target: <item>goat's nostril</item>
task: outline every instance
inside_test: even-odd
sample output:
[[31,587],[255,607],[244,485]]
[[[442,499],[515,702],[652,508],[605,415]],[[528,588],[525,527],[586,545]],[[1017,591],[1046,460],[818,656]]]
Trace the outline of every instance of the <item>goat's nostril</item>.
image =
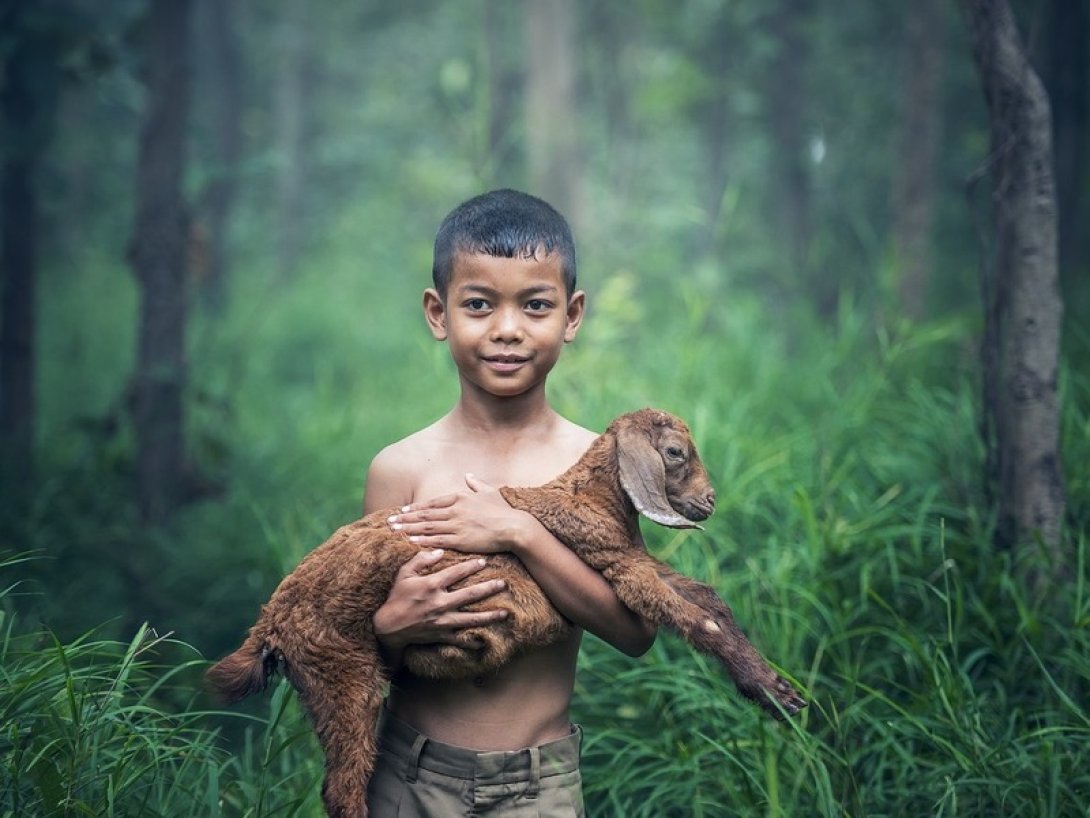
[[712,490],[707,493],[706,498],[708,504],[714,507],[716,502],[716,496],[714,490]]

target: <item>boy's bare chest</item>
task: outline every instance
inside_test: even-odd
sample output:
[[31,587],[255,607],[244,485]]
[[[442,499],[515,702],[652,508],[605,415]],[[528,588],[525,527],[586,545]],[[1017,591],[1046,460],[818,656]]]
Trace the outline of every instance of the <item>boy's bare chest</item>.
[[482,450],[467,446],[436,447],[436,451],[422,452],[421,461],[414,470],[413,501],[422,501],[446,494],[468,491],[464,476],[469,473],[493,486],[537,486],[548,482],[566,471],[579,458],[581,451],[567,451],[562,447],[536,447],[512,453]]

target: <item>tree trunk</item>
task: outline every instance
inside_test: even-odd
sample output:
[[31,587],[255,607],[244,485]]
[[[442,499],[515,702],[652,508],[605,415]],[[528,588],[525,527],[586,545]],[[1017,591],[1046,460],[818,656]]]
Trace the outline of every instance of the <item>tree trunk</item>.
[[140,318],[133,402],[137,447],[136,492],[142,519],[151,524],[163,522],[179,503],[182,488],[184,453],[184,415],[183,400],[187,377],[185,354],[187,221],[182,191],[189,98],[188,48],[190,16],[190,0],[151,3],[147,22],[146,55],[147,90],[138,161],[135,222],[129,257],[140,288]]
[[1059,256],[1061,273],[1073,278],[1090,266],[1090,239],[1085,228],[1089,214],[1085,213],[1085,189],[1090,180],[1087,175],[1088,107],[1090,68],[1086,43],[1090,35],[1090,13],[1086,0],[1052,0],[1049,6],[1042,71],[1053,104],[1055,161],[1059,215]]
[[994,346],[985,350],[985,384],[988,442],[995,447],[994,468],[998,491],[997,542],[1002,545],[1015,545],[1039,536],[1050,548],[1054,566],[1061,571],[1064,561],[1060,547],[1065,499],[1059,452],[1058,374],[1062,303],[1058,287],[1056,209],[1049,99],[1028,61],[1007,0],[963,0],[972,34],[974,52],[991,118],[991,165],[996,247],[992,279],[985,288],[986,337]]
[[236,190],[236,178],[242,145],[242,134],[240,126],[242,103],[242,74],[238,27],[238,0],[203,0],[203,15],[210,72],[209,93],[211,99],[215,168],[202,201],[207,220],[207,259],[202,284],[205,301],[214,312],[222,311],[226,299],[229,269],[229,231]]
[[573,0],[526,0],[526,31],[528,58],[526,105],[526,134],[533,192],[548,201],[565,215],[574,227],[582,222],[578,183],[580,175],[576,124],[578,119],[574,88],[576,59]]
[[812,135],[808,113],[807,71],[809,55],[806,41],[802,34],[805,22],[810,13],[811,0],[779,0],[770,18],[771,32],[776,41],[776,55],[768,78],[767,97],[769,124],[774,153],[772,172],[773,196],[771,221],[789,254],[789,262],[796,272],[797,280],[813,294],[821,314],[828,316],[835,312],[838,296],[831,276],[812,281],[808,273],[811,230],[811,186],[809,162],[809,140]]
[[646,22],[641,15],[632,15],[629,7],[609,0],[595,0],[582,4],[589,28],[594,34],[590,47],[588,71],[591,75],[589,82],[597,87],[596,95],[601,101],[596,107],[603,119],[605,143],[607,147],[606,163],[608,184],[619,201],[627,199],[639,174],[635,148],[637,131],[631,111],[633,78],[625,63],[625,55],[628,45],[641,39],[640,24]]
[[713,258],[717,255],[716,240],[719,231],[723,201],[730,179],[730,137],[733,132],[730,119],[731,64],[737,52],[735,48],[736,42],[729,15],[722,14],[707,32],[697,53],[704,72],[709,77],[712,88],[695,112],[706,159],[703,170],[703,206],[705,213],[705,223],[697,249],[698,257]]
[[3,465],[4,492],[26,488],[33,475],[35,419],[37,232],[37,200],[34,177],[41,154],[52,133],[59,81],[51,34],[26,27],[16,11],[7,7],[0,18],[4,29],[14,34],[0,77],[0,119],[2,126],[3,161],[0,170],[0,268],[4,277],[0,299],[0,461]]
[[903,312],[914,320],[923,319],[933,262],[931,233],[936,203],[936,164],[941,123],[941,83],[945,21],[945,5],[939,0],[920,0],[905,7],[908,18],[905,36],[904,94],[901,98],[899,145],[894,158],[892,201],[893,219],[893,240],[899,275],[899,299]]
[[283,18],[279,27],[281,46],[275,106],[278,152],[277,212],[280,274],[289,279],[296,271],[303,241],[304,191],[306,186],[307,166],[305,145],[307,100],[310,90],[310,35],[308,17],[311,13],[305,0],[286,0]]
[[486,0],[483,9],[483,26],[485,34],[485,53],[488,75],[488,151],[487,176],[492,187],[515,187],[522,163],[516,133],[517,129],[512,127],[523,82],[522,74],[509,57],[507,33],[510,29],[505,15],[511,8],[506,0]]

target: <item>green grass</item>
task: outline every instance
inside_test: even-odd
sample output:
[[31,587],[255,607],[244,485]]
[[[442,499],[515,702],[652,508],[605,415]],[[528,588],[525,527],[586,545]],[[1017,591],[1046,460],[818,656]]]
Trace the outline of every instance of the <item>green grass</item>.
[[[141,625],[128,643],[104,639],[92,631],[64,644],[44,627],[21,633],[11,616],[0,618],[0,802],[2,816],[272,816],[313,815],[320,768],[309,734],[283,684],[278,687],[268,703],[269,717],[259,718],[205,711],[198,703],[194,685],[195,672],[206,664],[192,648]],[[240,735],[238,752],[229,753],[211,721],[235,721]],[[25,561],[23,556],[6,556],[0,565],[7,570]]]
[[[597,281],[587,326],[553,375],[550,397],[564,414],[598,429],[619,412],[655,404],[689,420],[718,490],[718,509],[702,534],[644,527],[651,550],[679,569],[715,585],[759,649],[807,692],[811,706],[792,724],[777,724],[740,699],[718,669],[667,634],[640,660],[626,658],[588,637],[578,675],[573,716],[585,726],[584,773],[589,814],[596,816],[875,816],[940,815],[1082,816],[1090,812],[1090,600],[1087,590],[1087,521],[1090,516],[1090,378],[1072,366],[1064,371],[1064,454],[1069,490],[1068,575],[1041,590],[1032,577],[1052,575],[1043,549],[996,552],[981,485],[973,322],[966,318],[876,330],[847,299],[831,328],[801,315],[780,315],[736,292],[724,310],[726,284],[693,280],[654,294],[640,292],[637,275],[617,271]],[[199,687],[203,661],[233,647],[280,576],[338,525],[358,513],[364,470],[378,448],[446,411],[456,386],[444,348],[428,341],[415,313],[394,307],[377,323],[360,319],[368,279],[335,266],[278,291],[255,278],[239,281],[231,321],[195,320],[190,422],[194,456],[224,489],[187,509],[163,532],[142,532],[126,498],[132,448],[123,417],[86,419],[60,394],[44,402],[53,435],[42,447],[45,481],[8,530],[9,553],[39,548],[47,558],[3,564],[5,593],[0,694],[0,815],[317,815],[321,757],[286,685],[232,716],[216,712]],[[128,359],[119,353],[102,378],[121,383]],[[88,322],[96,319],[94,287],[85,287]],[[61,383],[61,360],[47,367],[46,383]]]

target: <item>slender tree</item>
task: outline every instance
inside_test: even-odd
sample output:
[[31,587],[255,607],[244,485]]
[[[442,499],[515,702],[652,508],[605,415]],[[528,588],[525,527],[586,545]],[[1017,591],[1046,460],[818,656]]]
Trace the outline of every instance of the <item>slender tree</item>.
[[0,268],[3,276],[0,303],[0,460],[9,483],[5,490],[27,485],[33,471],[35,418],[36,320],[38,205],[35,176],[44,149],[52,133],[60,80],[55,44],[59,38],[51,14],[28,15],[18,4],[5,3],[0,10],[0,27],[10,39],[0,76],[0,120],[3,134],[0,140]]
[[239,0],[202,0],[201,15],[204,30],[205,54],[209,66],[208,79],[208,94],[212,107],[211,113],[213,137],[214,167],[211,179],[203,194],[202,208],[207,222],[207,262],[202,284],[206,302],[215,311],[222,310],[226,296],[229,270],[228,240],[231,218],[236,196],[238,165],[242,149],[241,111],[243,98],[242,85],[242,62],[238,28]]
[[280,272],[286,279],[295,273],[303,241],[304,199],[309,168],[306,153],[307,127],[310,96],[313,92],[313,77],[310,8],[303,0],[285,0],[282,9],[283,16],[278,26],[280,49],[276,84],[275,113],[278,165],[276,197]]
[[527,0],[526,33],[528,60],[526,103],[526,137],[532,189],[559,209],[576,225],[581,222],[579,184],[580,177],[575,89],[576,54],[573,0]]
[[706,160],[703,170],[703,201],[706,217],[700,254],[710,256],[715,253],[715,239],[721,216],[723,199],[730,180],[731,119],[730,102],[732,60],[736,62],[736,41],[728,14],[720,13],[714,23],[709,26],[696,50],[703,68],[711,79],[709,91],[698,104],[696,112]]
[[609,186],[622,200],[628,196],[638,173],[635,147],[637,132],[633,116],[632,103],[634,77],[625,62],[627,48],[638,35],[639,26],[650,24],[650,15],[632,15],[630,7],[607,0],[585,0],[580,6],[587,29],[594,33],[587,41],[587,58],[591,84],[597,86],[597,102],[595,106],[603,120]]
[[945,4],[938,0],[919,0],[906,6],[907,22],[904,39],[904,92],[900,99],[900,131],[894,159],[892,200],[893,222],[893,239],[899,271],[898,289],[901,310],[913,319],[922,319],[930,282],[933,256],[931,232],[936,204],[936,168],[941,127],[941,84],[944,48]]
[[189,99],[189,42],[190,0],[151,3],[146,24],[146,97],[138,160],[135,221],[129,256],[140,291],[140,312],[133,403],[137,448],[137,498],[143,519],[151,524],[162,522],[178,504],[182,493],[184,453],[184,393],[188,376],[185,357],[187,216],[182,192]]
[[1059,248],[1061,273],[1072,278],[1090,266],[1090,237],[1085,227],[1088,218],[1086,188],[1089,183],[1086,143],[1090,140],[1090,50],[1085,46],[1090,36],[1090,5],[1084,0],[1051,0],[1047,4],[1046,22],[1041,53],[1042,74],[1053,103],[1053,121],[1059,219]]
[[[807,270],[812,229],[811,220],[811,186],[809,152],[809,140],[812,134],[808,108],[807,75],[810,57],[804,30],[812,9],[812,0],[777,0],[768,21],[775,45],[775,57],[767,79],[767,116],[774,153],[770,176],[774,193],[772,223],[776,225],[792,264],[802,281],[810,282]],[[827,288],[818,299],[823,312],[831,313],[837,294]]]
[[490,186],[515,187],[521,174],[523,160],[517,135],[518,129],[512,127],[523,82],[522,71],[510,54],[507,14],[519,10],[503,0],[487,0],[482,6],[484,39],[484,53],[488,84],[488,173]]
[[991,478],[998,487],[998,542],[1008,546],[1038,536],[1052,549],[1057,567],[1064,565],[1059,546],[1066,500],[1059,453],[1058,377],[1062,303],[1058,285],[1056,193],[1053,174],[1050,104],[1044,87],[1028,61],[1008,0],[963,0],[972,37],[973,49],[990,115],[991,147],[989,169],[992,181],[996,249],[993,265],[984,264],[986,321],[984,357],[986,430],[993,452]]

